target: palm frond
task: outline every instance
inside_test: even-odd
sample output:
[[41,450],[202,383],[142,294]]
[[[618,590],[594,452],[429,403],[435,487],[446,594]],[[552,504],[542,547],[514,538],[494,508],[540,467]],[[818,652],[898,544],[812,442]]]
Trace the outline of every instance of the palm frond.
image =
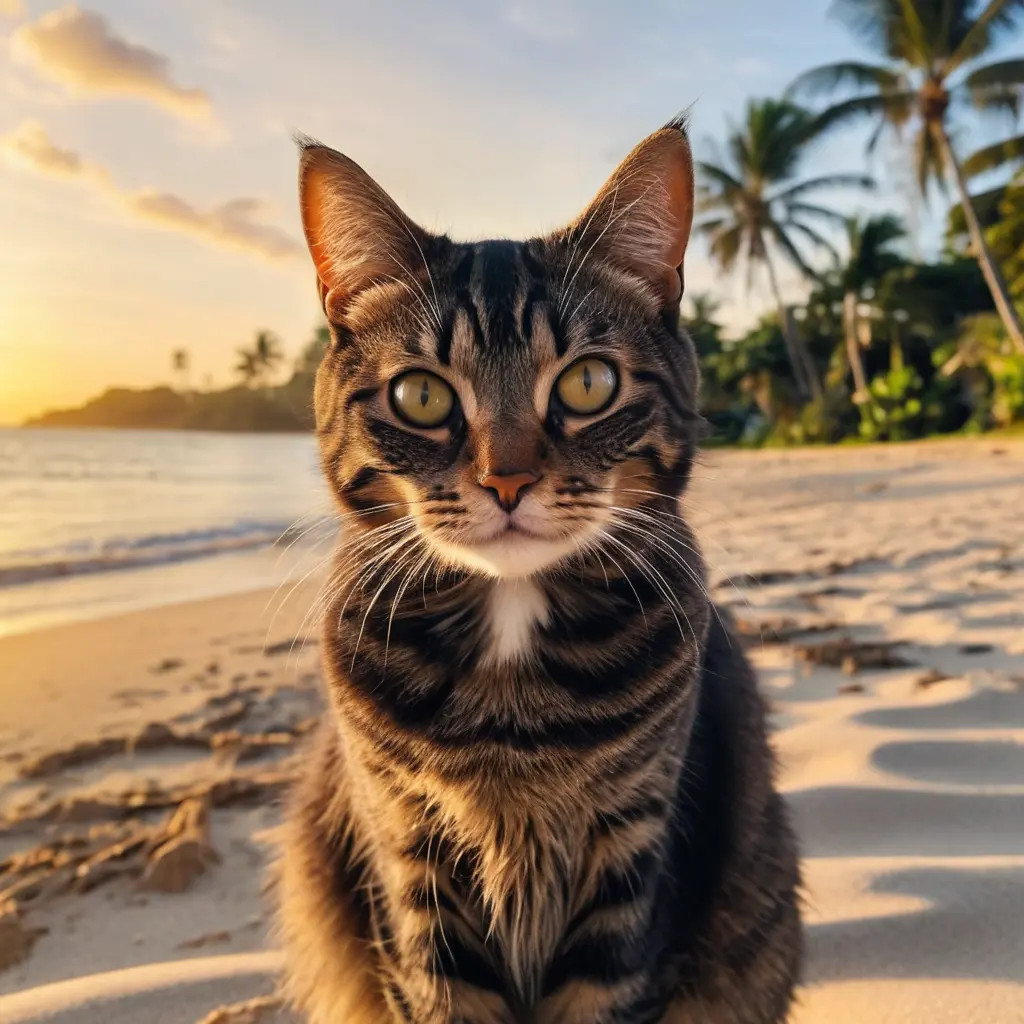
[[860,292],[866,284],[877,284],[886,273],[905,264],[906,260],[892,248],[893,244],[906,236],[904,224],[897,217],[890,215],[880,215],[863,220],[853,219],[848,223],[848,236],[849,254],[842,272],[842,284],[845,291]]
[[981,174],[1024,159],[1024,135],[1019,135],[1000,142],[981,148],[964,160],[961,166],[964,173],[967,177],[973,177]]
[[696,169],[699,177],[705,181],[715,183],[723,190],[732,193],[742,192],[744,187],[740,181],[724,168],[715,164],[704,162],[697,162]]
[[714,235],[710,242],[709,252],[713,259],[727,272],[732,270],[736,263],[743,246],[744,234],[742,224],[733,226]]
[[835,226],[845,227],[847,220],[846,216],[834,210],[814,204],[799,202],[786,204],[787,214],[791,217],[795,216],[809,217],[824,221]]
[[791,225],[783,225],[777,222],[772,222],[769,228],[772,239],[793,265],[807,278],[813,280],[818,280],[821,276],[808,263],[786,231],[786,227],[791,227]]
[[866,155],[871,156],[875,151],[879,141],[888,123],[885,118],[879,118],[868,139],[865,149]]
[[945,63],[945,70],[948,74],[992,48],[1001,40],[1015,31],[1024,12],[1024,0],[990,0],[986,8],[969,24],[961,35]]
[[712,236],[727,226],[731,226],[735,223],[735,219],[724,216],[719,216],[697,221],[694,225],[693,230],[699,234],[708,237]]
[[[977,217],[983,228],[988,228],[999,223],[1001,218],[1000,207],[1007,193],[1007,186],[1000,186],[981,193],[977,193],[971,196],[971,202]],[[968,231],[966,220],[962,204],[956,203],[950,210],[947,216],[947,235],[954,238],[966,235]]]
[[814,228],[800,221],[793,219],[786,222],[785,226],[790,232],[795,231],[802,235],[816,247],[824,250],[829,256],[833,264],[838,264],[840,260],[839,253],[831,241]]
[[963,84],[969,89],[982,88],[992,86],[1024,86],[1024,59],[1012,59],[986,65],[973,71],[964,79]]
[[858,91],[872,86],[879,90],[890,91],[897,90],[903,83],[900,73],[884,66],[854,61],[845,61],[817,67],[801,74],[786,90],[786,95],[793,97],[819,97],[850,87],[857,87]]
[[850,188],[870,190],[874,188],[876,184],[875,179],[868,175],[853,173],[838,173],[805,180],[772,195],[773,200],[786,200],[800,196],[807,192],[823,189],[840,188]]
[[976,91],[971,97],[971,101],[976,110],[982,113],[1000,115],[1015,122],[1019,113],[1021,97],[1021,88],[1016,86],[993,86],[983,90]]
[[966,77],[961,86],[976,109],[994,112],[1008,113],[1015,119],[1018,113],[1024,81],[1024,59],[1014,59],[987,65],[976,70]]
[[926,27],[924,20],[915,0],[897,0],[902,19],[902,28],[905,50],[902,58],[916,67],[930,67],[934,60],[937,40],[934,23]]
[[878,251],[896,241],[901,240],[906,237],[906,229],[900,218],[892,214],[885,214],[869,218],[863,225],[861,233],[862,243],[865,247],[869,247],[873,250]]
[[812,119],[811,115],[801,107],[787,100],[764,99],[748,102],[745,131],[741,133],[743,146],[736,149],[738,165],[751,180],[767,182],[782,180],[794,173],[808,138],[808,129]]
[[914,109],[915,93],[907,91],[894,93],[882,93],[860,96],[837,103],[819,113],[814,119],[809,130],[813,137],[818,137],[837,127],[844,127],[865,119],[878,118],[899,128],[908,121]]
[[897,4],[897,0],[834,0],[829,13],[842,22],[870,49],[882,52],[892,59],[904,59]]

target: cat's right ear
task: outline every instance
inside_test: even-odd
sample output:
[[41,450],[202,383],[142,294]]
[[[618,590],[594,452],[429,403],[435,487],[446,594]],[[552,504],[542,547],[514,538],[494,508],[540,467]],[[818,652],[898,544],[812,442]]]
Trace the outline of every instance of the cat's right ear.
[[329,321],[344,325],[355,302],[370,286],[388,281],[405,282],[408,287],[411,273],[425,264],[424,252],[430,236],[415,224],[362,168],[345,156],[314,141],[299,136],[301,150],[299,178],[300,209],[306,241],[317,272],[321,301]]

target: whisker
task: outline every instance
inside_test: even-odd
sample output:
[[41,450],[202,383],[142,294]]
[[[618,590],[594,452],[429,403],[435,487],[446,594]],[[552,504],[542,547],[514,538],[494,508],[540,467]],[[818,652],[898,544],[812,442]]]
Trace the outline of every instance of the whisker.
[[[628,573],[623,570],[621,566],[610,553],[604,550],[604,553],[618,570],[621,578],[625,579],[630,588],[633,592],[645,623],[645,628],[649,635],[649,625],[643,603]],[[599,535],[602,540],[615,540],[610,534],[602,530]]]

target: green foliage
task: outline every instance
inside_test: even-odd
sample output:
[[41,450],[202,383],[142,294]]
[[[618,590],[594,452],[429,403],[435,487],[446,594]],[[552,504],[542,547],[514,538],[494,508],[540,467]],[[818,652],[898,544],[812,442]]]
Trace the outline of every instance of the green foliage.
[[[703,377],[702,412],[710,424],[712,443],[783,445],[833,443],[846,440],[899,441],[939,433],[1001,427],[1024,417],[1024,358],[1016,355],[997,315],[977,263],[956,257],[934,264],[908,262],[888,246],[899,238],[898,225],[884,222],[851,227],[851,259],[816,285],[798,312],[799,333],[818,366],[826,367],[824,395],[810,403],[801,399],[793,378],[777,317],[767,317],[738,340],[724,340],[718,323],[696,313],[707,308],[702,299],[686,323],[694,337],[699,337]],[[863,401],[853,404],[843,317],[843,298],[848,288],[855,289],[862,326],[857,340],[867,385]]]
[[1007,186],[998,204],[998,218],[986,229],[986,240],[994,256],[999,263],[1011,295],[1015,297],[1024,297],[1024,173],[1019,175]]
[[921,426],[924,414],[924,381],[913,367],[904,366],[892,369],[873,379],[869,386],[873,400],[868,416],[861,422],[860,435],[867,440],[907,440],[922,435]]

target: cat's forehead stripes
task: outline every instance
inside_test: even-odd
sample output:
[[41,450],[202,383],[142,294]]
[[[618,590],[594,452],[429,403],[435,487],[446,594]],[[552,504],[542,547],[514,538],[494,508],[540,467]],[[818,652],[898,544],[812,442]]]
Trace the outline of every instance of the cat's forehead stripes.
[[449,273],[440,278],[446,308],[437,332],[435,354],[440,365],[450,365],[472,353],[473,359],[502,363],[510,356],[520,354],[535,341],[538,309],[541,313],[540,322],[550,327],[539,340],[554,342],[557,350],[563,331],[556,330],[549,311],[549,272],[529,250],[529,244],[504,240],[491,240],[457,246]]

